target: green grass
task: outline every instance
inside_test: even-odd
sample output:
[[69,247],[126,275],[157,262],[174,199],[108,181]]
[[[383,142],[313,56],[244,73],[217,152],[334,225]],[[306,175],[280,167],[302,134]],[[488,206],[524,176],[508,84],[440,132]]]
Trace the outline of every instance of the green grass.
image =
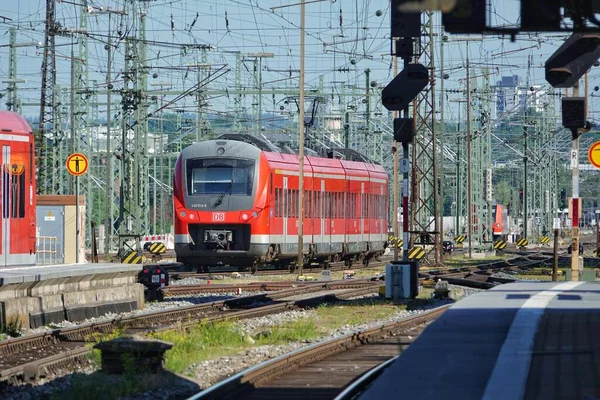
[[318,337],[319,333],[313,320],[309,319],[301,319],[285,325],[271,328],[252,338],[245,334],[232,322],[227,321],[215,323],[202,323],[186,331],[171,331],[152,334],[151,336],[158,339],[173,343],[173,348],[166,353],[165,365],[168,370],[181,373],[185,371],[191,364],[228,355],[234,354],[244,349],[261,345],[286,343],[292,341],[300,341]]
[[[85,341],[89,343],[86,345],[92,347],[94,344],[111,340],[124,336],[124,332],[118,329],[114,331],[109,333],[98,333],[96,332],[85,338]],[[89,359],[96,368],[100,368],[101,364],[101,351],[97,349],[93,349],[91,353],[88,356]]]
[[101,373],[97,373],[90,375],[76,373],[72,375],[69,386],[61,390],[56,389],[49,397],[53,400],[61,400],[65,399],[74,400],[97,400],[116,399],[142,392],[151,391],[156,389],[168,387],[176,384],[173,378],[164,373],[159,376],[153,375],[136,375],[136,371],[132,369],[131,373],[127,373],[123,375],[109,375]]
[[351,304],[341,303],[337,303],[329,305],[322,305],[316,308],[316,315],[315,319],[317,324],[323,331],[327,331],[339,328],[345,325],[358,325],[380,319],[384,319],[391,316],[401,309],[406,309],[406,305],[397,305],[390,301],[379,299],[364,299]]
[[[280,325],[259,330],[250,337],[247,333],[243,332],[235,322],[227,321],[215,323],[201,323],[187,330],[171,331],[152,334],[150,336],[157,339],[173,343],[173,348],[166,352],[165,364],[167,369],[174,372],[183,373],[191,372],[188,367],[203,361],[236,354],[245,349],[265,345],[275,345],[317,339],[331,331],[346,325],[358,325],[375,320],[390,317],[399,310],[418,306],[415,304],[398,304],[382,299],[364,299],[353,302],[343,302],[317,307],[313,315]],[[421,299],[412,301],[423,302],[428,300]]]

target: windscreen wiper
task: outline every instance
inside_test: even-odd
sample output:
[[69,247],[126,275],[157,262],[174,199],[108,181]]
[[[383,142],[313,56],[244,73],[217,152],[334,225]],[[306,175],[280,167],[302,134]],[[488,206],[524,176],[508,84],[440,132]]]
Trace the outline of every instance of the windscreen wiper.
[[232,190],[233,180],[231,180],[226,189],[221,193],[211,208],[213,209],[217,207],[222,204],[224,196],[230,192]]

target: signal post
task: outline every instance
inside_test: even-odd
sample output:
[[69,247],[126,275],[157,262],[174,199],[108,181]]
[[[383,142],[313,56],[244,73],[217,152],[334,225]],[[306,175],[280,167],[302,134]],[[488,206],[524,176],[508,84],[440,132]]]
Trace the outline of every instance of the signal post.
[[79,177],[87,172],[89,164],[87,157],[85,155],[78,153],[74,153],[69,156],[66,162],[66,166],[69,173],[74,176],[75,181],[75,185],[76,223],[76,263],[80,263],[80,229],[79,190]]

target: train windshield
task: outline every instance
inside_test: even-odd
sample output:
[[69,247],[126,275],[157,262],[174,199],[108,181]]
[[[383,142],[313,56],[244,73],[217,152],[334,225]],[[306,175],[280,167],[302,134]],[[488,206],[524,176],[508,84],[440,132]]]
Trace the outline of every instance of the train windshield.
[[228,159],[217,158],[219,159],[192,159],[187,161],[187,173],[188,195],[205,195],[220,194],[243,195],[248,196],[252,195],[254,171],[254,161],[250,160]]

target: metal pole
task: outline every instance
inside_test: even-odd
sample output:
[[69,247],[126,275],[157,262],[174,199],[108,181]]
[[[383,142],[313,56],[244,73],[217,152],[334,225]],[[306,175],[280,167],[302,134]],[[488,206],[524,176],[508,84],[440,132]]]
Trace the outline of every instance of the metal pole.
[[[156,162],[157,157],[156,136],[154,136],[153,145],[154,143],[153,162],[153,173],[154,178],[153,183],[153,229],[153,234],[158,234],[159,232],[157,228],[157,198],[158,200],[157,191],[157,178],[158,180]],[[162,123],[162,117],[161,119],[161,125]],[[161,133],[163,132],[161,129]]]
[[554,238],[553,259],[553,264],[552,281],[557,281],[558,256],[558,235],[559,231],[558,229],[554,229]]
[[[438,229],[439,229],[442,246],[443,246],[444,234],[444,216],[445,212],[444,205],[444,191],[445,179],[443,179],[444,173],[444,141],[445,131],[444,108],[444,53],[444,42],[446,37],[442,35],[440,42],[440,64],[441,68],[440,75],[441,79],[440,84],[440,130],[439,137],[441,152],[438,168],[443,178],[438,181],[439,186],[439,193],[438,206],[441,215],[440,222]],[[441,255],[442,263],[443,261],[443,256],[444,252],[442,250]]]
[[[527,238],[528,234],[528,187],[527,183],[528,179],[528,154],[527,156],[528,148],[528,131],[527,120],[525,120],[524,129],[524,154],[523,159],[524,165],[523,188],[523,237]],[[527,111],[525,111],[525,112],[527,116]]]
[[[572,281],[579,281],[579,211],[581,206],[579,196],[579,135],[576,129],[573,129],[572,152],[571,158],[572,168],[572,257],[571,261]],[[577,81],[573,87],[573,97],[579,97],[579,82]]]
[[112,195],[114,187],[114,179],[111,164],[112,159],[111,144],[111,65],[112,51],[111,32],[111,14],[109,14],[107,45],[107,50],[108,54],[107,63],[106,81],[107,87],[106,101],[107,105],[106,112],[106,116],[107,120],[106,125],[106,153],[105,157],[106,167],[106,175],[105,220],[105,232],[104,255],[106,260],[111,250],[113,226],[112,203]]
[[[471,165],[471,131],[470,108],[470,85],[469,60],[467,56],[466,63],[466,89],[467,93],[466,95],[467,99],[466,118],[467,132],[466,130],[467,158],[467,216],[468,232],[467,230],[469,248],[468,253],[470,259],[472,256],[472,198]],[[468,50],[468,41],[467,43],[467,52]]]
[[[404,262],[408,262],[408,254],[410,238],[409,227],[409,172],[410,168],[406,167],[403,171],[402,191],[403,225],[403,255],[402,259]],[[402,142],[403,156],[404,165],[409,165],[409,144],[406,140]],[[403,111],[404,117],[408,119],[409,107],[407,106]],[[404,69],[409,65],[410,61],[407,56],[404,60]]]
[[76,250],[76,263],[79,264],[80,260],[80,221],[79,198],[79,177],[75,175],[75,197],[76,211],[75,215],[76,221],[76,240],[75,244]]
[[461,202],[461,166],[460,162],[461,156],[461,151],[460,128],[460,108],[459,106],[458,120],[459,120],[456,132],[457,145],[456,160],[456,203],[455,210],[456,214],[455,233],[456,236],[460,235],[460,217],[462,209]]
[[[393,214],[392,218],[393,222],[393,232],[395,244],[394,247],[394,261],[398,261],[399,251],[397,244],[398,235],[399,231],[398,210],[399,203],[398,182],[399,178],[398,171],[398,142],[394,141],[393,146],[393,179],[394,177],[393,186]],[[398,58],[396,54],[394,57],[394,76],[398,75]],[[399,112],[394,110],[394,118],[399,118]]]
[[303,275],[303,221],[304,175],[304,107],[305,94],[304,92],[305,76],[305,0],[301,0],[300,13],[300,63],[299,86],[300,93],[299,96],[299,118],[298,122],[299,130],[299,169],[298,216],[298,255],[297,264],[299,268],[299,274]]

